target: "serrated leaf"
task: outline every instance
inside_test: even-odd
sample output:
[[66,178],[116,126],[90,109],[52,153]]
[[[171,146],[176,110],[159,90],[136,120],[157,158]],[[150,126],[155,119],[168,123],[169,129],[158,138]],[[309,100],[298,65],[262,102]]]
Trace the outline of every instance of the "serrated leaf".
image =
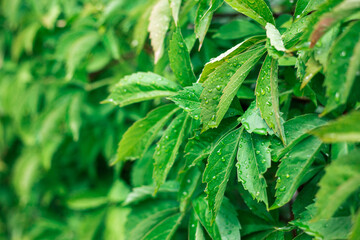
[[325,169],[326,173],[320,181],[319,183],[320,189],[316,195],[316,199],[317,213],[314,219],[329,219],[336,211],[347,198],[358,189],[360,188],[360,150],[355,150],[350,153],[335,160]]
[[220,66],[232,58],[247,50],[251,47],[265,41],[265,37],[263,36],[254,36],[236,45],[230,49],[223,53],[217,57],[210,60],[210,62],[206,63],[200,76],[198,82],[202,83],[206,81],[206,80],[212,72],[214,72],[216,68]]
[[314,135],[318,137],[323,141],[328,143],[337,142],[360,142],[360,111],[354,111],[350,113],[339,118],[338,119],[310,132]]
[[274,132],[269,127],[261,116],[259,108],[256,107],[256,103],[254,100],[242,116],[241,118],[241,122],[243,125],[246,131],[250,133],[255,133],[261,135],[266,135],[268,134],[273,135]]
[[210,211],[206,201],[202,195],[193,201],[193,207],[196,215],[212,239],[240,239],[240,229],[241,227],[237,217],[237,213],[232,205],[228,200],[229,199],[224,199],[220,209],[219,213],[216,218],[215,222],[212,223],[211,218],[207,215]]
[[273,129],[276,135],[285,143],[286,139],[284,132],[284,128],[281,119],[279,105],[278,80],[278,65],[277,60],[269,56],[267,56],[264,62],[259,75],[257,82],[255,91],[256,93],[256,100],[257,106],[260,110],[261,116],[265,120],[269,127]]
[[267,193],[266,189],[267,185],[266,181],[263,175],[266,171],[271,165],[270,142],[266,137],[254,134],[250,134],[244,131],[241,136],[237,153],[237,169],[238,181],[241,181],[245,189],[250,192],[253,198],[255,198],[259,201],[263,201],[267,207],[268,205],[268,200]]
[[181,88],[178,84],[163,77],[154,73],[148,72],[139,72],[134,74],[126,76],[122,79],[115,85],[111,91],[111,93],[107,99],[102,102],[105,103],[112,103],[118,105],[122,107],[131,104],[143,101],[161,97],[166,97],[171,96],[177,93]]
[[296,2],[296,6],[294,16],[297,19],[303,16],[312,11],[316,10],[316,8],[324,2],[326,1],[324,0],[299,0]]
[[172,11],[172,15],[176,26],[177,26],[179,17],[179,13],[182,0],[169,0],[170,4],[170,7]]
[[223,118],[238,90],[245,79],[251,70],[264,53],[265,49],[262,45],[253,49],[240,54],[230,59],[212,72],[207,80],[203,84],[204,89],[201,95],[201,117],[203,124],[203,132],[209,128],[213,128],[217,127]]
[[292,23],[290,27],[283,33],[282,38],[283,41],[286,49],[292,48],[293,47],[300,41],[302,36],[306,30],[308,26],[309,20],[310,22],[310,17],[308,16],[306,16]]
[[170,65],[179,83],[183,86],[189,86],[196,81],[196,79],[193,71],[193,67],[190,58],[189,52],[182,36],[180,28],[176,28],[174,32],[170,41],[169,48],[169,55]]
[[251,0],[225,0],[230,6],[239,12],[251,18],[256,21],[260,24],[264,26],[268,23],[275,24],[275,22],[272,13],[270,9],[265,2],[266,1],[260,0],[255,1]]
[[272,24],[271,23],[267,23],[265,27],[267,37],[270,41],[271,46],[273,46],[276,50],[281,51],[286,51],[281,35],[277,28]]
[[174,102],[174,103],[180,107],[186,112],[193,118],[196,120],[199,120],[201,111],[200,108],[200,96],[203,89],[203,87],[198,83],[194,83],[191,87],[186,87],[182,90],[178,91],[178,94],[168,98]]
[[175,161],[177,155],[184,136],[187,129],[187,125],[189,121],[188,115],[186,113],[182,113],[173,120],[169,126],[164,132],[163,135],[157,145],[154,155],[154,166],[153,177],[155,184],[155,194],[161,185],[165,182],[167,175]]
[[323,115],[331,111],[340,105],[346,103],[360,67],[360,31],[357,30],[360,28],[360,22],[358,21],[350,25],[340,36],[334,44],[328,60],[328,65],[324,83],[326,87],[326,95],[328,98],[327,103],[324,110]]
[[151,43],[152,47],[154,51],[154,60],[156,64],[162,56],[164,51],[164,40],[169,27],[169,25],[171,18],[171,12],[169,2],[169,0],[159,0],[152,9],[149,20],[148,30],[150,35]]
[[185,148],[185,157],[186,161],[185,166],[185,170],[189,168],[198,164],[202,160],[206,158],[210,153],[214,146],[218,141],[222,137],[228,132],[235,128],[239,123],[233,118],[227,118],[229,119],[224,119],[221,123],[218,128],[211,129],[205,132],[201,133],[197,132],[195,136],[188,141]]
[[319,151],[321,147],[322,143],[316,138],[311,136],[299,142],[294,148],[292,148],[286,157],[282,158],[281,163],[276,174],[277,178],[276,191],[276,199],[270,209],[275,209],[280,207],[284,205],[290,201],[297,189],[300,185],[302,180],[315,158],[315,156]]
[[274,161],[277,161],[282,157],[289,151],[298,143],[308,136],[309,136],[308,132],[326,123],[324,119],[319,118],[316,114],[307,114],[306,115],[302,115],[291,119],[284,123],[285,135],[287,140],[287,144],[284,148],[281,144],[280,141],[272,144],[272,153]]
[[214,12],[222,5],[223,1],[221,0],[209,0],[211,1],[205,0],[200,0],[199,6],[196,13],[195,18],[195,30],[196,38],[198,38],[200,43],[199,46],[199,51],[202,45],[206,34],[210,25],[212,18]]
[[199,220],[194,211],[192,211],[189,222],[188,239],[191,240],[205,240],[205,236],[204,231]]
[[142,158],[144,154],[154,140],[157,134],[171,117],[179,110],[175,104],[170,104],[158,108],[152,111],[144,118],[136,122],[126,131],[121,140],[119,144],[117,156],[116,160],[111,164],[114,164],[119,161],[123,161],[127,159],[133,159]]
[[210,154],[206,167],[203,174],[203,182],[207,183],[206,191],[209,207],[211,211],[211,221],[214,222],[217,214],[220,208],[224,195],[226,188],[227,182],[234,164],[234,160],[236,156],[237,149],[239,140],[243,130],[243,128],[239,128],[230,132],[225,136],[219,140]]
[[176,213],[167,217],[163,220],[158,222],[142,239],[145,240],[163,240],[163,239],[167,240],[171,239],[177,228],[180,224],[183,216],[181,213]]

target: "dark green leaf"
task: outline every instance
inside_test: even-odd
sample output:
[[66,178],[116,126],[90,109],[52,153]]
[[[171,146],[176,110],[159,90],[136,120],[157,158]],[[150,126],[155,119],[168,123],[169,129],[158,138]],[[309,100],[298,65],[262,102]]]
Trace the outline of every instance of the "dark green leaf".
[[249,36],[260,35],[264,35],[265,33],[264,29],[263,29],[259,26],[247,20],[243,19],[237,19],[221,26],[217,32],[214,36],[214,38],[217,38],[226,40],[237,39]]

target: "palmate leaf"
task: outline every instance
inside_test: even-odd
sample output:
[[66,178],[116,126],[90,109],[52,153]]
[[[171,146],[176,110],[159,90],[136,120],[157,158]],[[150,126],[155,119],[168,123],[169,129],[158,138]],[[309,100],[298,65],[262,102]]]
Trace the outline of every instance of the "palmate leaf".
[[339,142],[360,142],[360,111],[354,111],[333,121],[327,124],[310,132],[312,134],[320,138],[324,142],[330,143]]
[[206,201],[203,196],[199,196],[198,198],[193,201],[193,208],[197,216],[201,223],[204,227],[209,235],[213,239],[240,239],[240,229],[241,227],[237,217],[237,214],[232,204],[226,199],[222,202],[220,210],[217,216],[215,221],[212,221],[208,214],[210,211],[211,207],[208,206]]
[[259,109],[262,117],[266,122],[270,128],[272,128],[277,136],[285,143],[286,139],[284,132],[284,128],[281,119],[279,107],[278,79],[278,61],[269,56],[267,56],[264,62],[259,75],[257,82],[255,91],[256,95],[256,102]]
[[360,66],[360,20],[351,24],[340,36],[334,44],[328,60],[327,72],[325,74],[325,80],[324,84],[326,87],[326,93],[328,100],[325,108],[322,114],[326,114],[342,104],[345,104],[349,96],[352,87],[359,70]]
[[217,142],[216,146],[215,146],[210,154],[206,167],[203,174],[203,182],[208,183],[205,192],[207,193],[207,197],[209,208],[211,212],[211,221],[214,222],[217,214],[220,208],[224,195],[229,177],[232,169],[234,165],[234,158],[235,160],[238,145],[241,134],[242,134],[243,128],[239,128],[230,132]]
[[154,140],[158,133],[166,123],[179,109],[175,104],[170,104],[158,108],[152,111],[144,118],[136,122],[126,131],[121,140],[119,144],[117,156],[116,160],[111,164],[114,164],[119,161],[122,161],[128,159],[134,159],[141,158]]
[[319,118],[316,114],[307,114],[305,115],[299,116],[291,119],[284,123],[285,135],[287,140],[287,144],[284,148],[280,142],[280,141],[273,140],[272,148],[272,152],[273,160],[277,161],[293,148],[295,147],[297,143],[298,143],[304,139],[309,136],[308,132],[326,123],[324,119]]
[[307,171],[315,159],[315,156],[319,151],[322,145],[321,141],[314,137],[310,136],[300,142],[293,147],[290,151],[286,157],[282,158],[281,163],[276,174],[277,178],[276,191],[276,199],[270,209],[275,209],[280,207],[289,202],[299,186]]
[[168,98],[174,102],[174,103],[180,107],[186,112],[193,118],[196,120],[199,120],[201,111],[200,108],[200,96],[203,89],[203,87],[198,83],[194,83],[191,87],[186,87],[182,90],[178,91],[178,94]]
[[267,186],[266,181],[263,175],[270,166],[271,164],[271,156],[269,147],[270,145],[270,140],[265,137],[254,134],[250,134],[244,131],[241,137],[237,154],[237,168],[238,180],[242,182],[242,184],[247,191],[249,191],[253,198],[255,198],[259,201],[263,201],[267,207],[268,205],[268,201],[266,188]]
[[120,80],[120,82],[115,85],[111,91],[111,93],[107,99],[102,102],[105,103],[112,103],[118,105],[122,107],[131,104],[160,97],[166,97],[171,96],[177,93],[181,88],[178,84],[163,77],[154,73],[148,72],[139,72],[134,74],[127,76]]
[[205,132],[201,133],[196,133],[196,135],[187,142],[185,149],[185,160],[186,158],[185,170],[192,166],[196,165],[208,156],[213,148],[220,138],[230,131],[234,129],[239,124],[235,118],[227,118],[222,121],[218,128],[211,129]]
[[224,0],[200,0],[200,2],[196,13],[195,20],[195,30],[196,38],[198,38],[200,43],[199,46],[199,51],[202,45],[206,34],[210,25],[212,18],[214,12],[222,5],[223,1]]
[[203,124],[203,132],[209,128],[213,128],[217,127],[223,118],[238,90],[250,71],[265,52],[265,49],[262,45],[253,49],[251,49],[232,58],[217,68],[212,72],[207,80],[203,84],[204,89],[201,95],[201,117]]
[[209,76],[215,69],[231,59],[232,58],[247,50],[253,46],[265,41],[265,36],[254,36],[236,45],[230,49],[223,53],[217,57],[210,60],[210,62],[206,63],[204,67],[200,76],[199,81],[200,83],[205,82],[208,77],[209,79]]
[[249,0],[225,0],[231,7],[243,14],[253,19],[259,23],[264,26],[268,23],[275,24],[275,22],[272,13],[270,9],[265,2],[266,1],[260,0],[255,1]]
[[176,28],[176,31],[174,32],[170,41],[169,51],[169,55],[170,65],[179,83],[183,86],[189,86],[196,81],[196,79],[193,71],[193,67],[191,63],[189,52],[182,36],[180,28]]
[[149,20],[148,30],[150,35],[151,43],[152,47],[154,51],[154,60],[156,64],[162,56],[164,51],[164,40],[169,27],[169,25],[171,18],[171,11],[169,3],[169,0],[159,0],[154,6],[151,12]]
[[317,219],[326,219],[330,218],[347,198],[358,189],[360,188],[360,150],[356,150],[349,153],[348,155],[342,156],[338,159],[334,160],[325,170],[326,172],[323,178],[319,181],[320,190],[317,192],[316,197],[317,215],[313,218]]
[[156,150],[154,154],[154,166],[153,177],[155,184],[155,194],[160,186],[165,182],[167,175],[175,161],[184,136],[188,128],[188,124],[190,123],[188,115],[186,113],[182,113],[173,120],[169,126],[164,132],[163,135],[157,145]]

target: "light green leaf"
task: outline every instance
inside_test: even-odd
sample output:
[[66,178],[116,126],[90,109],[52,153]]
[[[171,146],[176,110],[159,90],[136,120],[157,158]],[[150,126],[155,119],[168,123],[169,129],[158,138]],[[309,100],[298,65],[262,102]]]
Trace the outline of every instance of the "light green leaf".
[[347,198],[358,189],[360,188],[360,150],[355,150],[350,153],[335,160],[325,169],[326,173],[320,181],[319,183],[320,189],[316,195],[316,205],[318,210],[316,215],[313,219],[329,219],[336,211]]
[[327,124],[310,132],[312,134],[320,138],[324,142],[330,143],[337,142],[360,142],[360,111],[355,111],[343,116],[334,121],[330,122]]
[[[139,54],[142,49],[147,38],[148,32],[149,20],[152,9],[150,5],[149,7],[145,8],[146,9],[143,13],[141,17],[137,19],[137,22],[135,26],[133,31],[132,38],[133,39],[131,43],[132,47],[135,47],[136,49],[137,54]],[[149,1],[150,4],[153,1]]]
[[239,123],[233,118],[227,118],[229,119],[224,119],[221,123],[218,128],[211,129],[203,133],[197,132],[194,137],[190,139],[186,145],[185,150],[185,160],[186,158],[185,170],[192,166],[196,165],[202,160],[206,158],[210,153],[214,146],[218,141],[222,137],[227,133],[235,128]]
[[149,20],[148,30],[150,34],[151,44],[154,51],[154,60],[156,64],[162,56],[164,51],[164,40],[169,27],[169,25],[171,18],[171,12],[169,2],[169,0],[159,0],[152,9]]
[[300,142],[295,146],[290,151],[286,157],[282,158],[281,163],[276,174],[277,178],[276,191],[276,199],[270,209],[275,209],[280,207],[290,201],[297,189],[300,185],[302,180],[315,158],[315,156],[319,151],[322,144],[317,138],[310,136]]
[[186,113],[182,113],[172,121],[168,128],[166,129],[157,145],[156,150],[154,154],[154,166],[153,177],[155,184],[155,194],[161,185],[165,182],[167,175],[175,161],[184,136],[187,129],[187,126],[190,121],[188,116]]
[[171,239],[177,228],[180,224],[183,216],[181,213],[175,213],[158,222],[142,239],[145,240],[167,240]]
[[286,51],[281,35],[277,28],[272,24],[271,23],[267,23],[265,27],[267,37],[270,41],[271,46],[273,46],[276,50],[281,51]]
[[296,2],[296,6],[294,16],[297,19],[304,16],[308,13],[317,9],[318,6],[322,4],[326,0],[299,0]]
[[190,58],[189,52],[182,36],[180,28],[176,28],[174,32],[170,41],[169,50],[169,55],[170,65],[179,83],[183,86],[189,86],[196,81],[196,79],[193,71],[193,67]]
[[205,236],[203,229],[199,220],[194,211],[192,211],[191,216],[190,214],[188,237],[189,240],[204,240],[206,239]]
[[251,0],[225,0],[230,6],[239,12],[253,19],[259,23],[264,26],[268,23],[270,23],[274,25],[275,23],[272,13],[270,9],[265,2],[266,1],[260,0],[255,1]]
[[208,215],[210,210],[204,197],[200,196],[193,201],[193,205],[196,215],[212,239],[233,239],[235,240],[240,239],[240,231],[239,231],[241,227],[237,217],[237,214],[233,206],[229,201],[229,200],[225,198],[222,204],[219,212],[214,223]]
[[124,240],[126,239],[125,232],[125,224],[127,220],[127,217],[130,211],[130,209],[121,207],[112,206],[107,210],[105,222],[104,239],[107,240],[112,240],[116,239],[120,240]]
[[249,50],[230,59],[215,70],[203,84],[204,89],[201,95],[201,116],[203,123],[203,130],[207,130],[209,127],[214,128],[218,126],[228,109],[239,88],[251,70],[264,53],[266,49],[262,46]]
[[103,42],[107,51],[111,54],[114,59],[119,60],[121,56],[120,45],[120,44],[115,33],[114,29],[110,29],[104,34],[103,38]]
[[328,59],[328,65],[324,83],[326,87],[326,95],[328,98],[326,106],[322,115],[325,115],[340,105],[346,103],[360,67],[360,30],[360,22],[358,21],[351,24],[339,37],[332,47],[332,50]]
[[122,107],[134,103],[152,99],[161,97],[165,97],[175,95],[181,87],[176,83],[158,75],[154,73],[149,72],[145,73],[143,72],[140,72],[127,76],[122,79],[115,85],[111,91],[111,93],[107,99],[102,102],[105,103],[112,103],[118,105]]
[[193,118],[196,120],[199,120],[201,111],[200,108],[200,96],[203,89],[203,87],[198,83],[194,83],[193,85],[194,86],[186,87],[182,90],[178,91],[178,94],[170,97],[168,98],[171,100],[177,105],[180,107],[186,112]]
[[300,89],[303,89],[310,81],[322,68],[322,67],[314,58],[310,58],[306,64],[306,68],[304,77],[302,80],[301,86]]
[[282,38],[283,41],[286,49],[288,49],[294,47],[300,41],[302,36],[306,30],[308,26],[309,20],[310,22],[310,18],[309,16],[305,16],[297,21],[293,22],[289,28],[283,33]]
[[210,62],[206,63],[201,74],[198,82],[203,83],[201,82],[205,82],[208,77],[209,79],[209,75],[216,70],[216,68],[220,66],[228,61],[232,58],[247,50],[251,47],[261,43],[265,41],[265,37],[263,36],[254,36],[236,45],[230,49],[223,53],[217,57],[210,60]]
[[201,173],[203,173],[197,168],[199,167],[194,166],[187,170],[183,175],[181,179],[180,188],[178,193],[180,201],[180,210],[181,212],[185,212],[188,204],[193,195],[194,191],[195,191],[199,184],[199,181],[201,177]]
[[273,132],[271,128],[269,128],[265,121],[262,119],[259,108],[256,107],[256,103],[254,100],[242,116],[241,118],[241,122],[247,132],[251,133],[255,133],[261,135],[266,135],[268,134],[273,135],[274,132]]
[[179,17],[179,13],[182,0],[169,0],[170,4],[170,7],[172,11],[172,15],[176,26],[177,26]]
[[241,137],[237,154],[237,162],[236,166],[237,168],[238,180],[241,181],[245,189],[250,192],[253,198],[255,198],[259,201],[263,201],[267,207],[268,205],[268,200],[266,188],[267,186],[266,181],[263,175],[266,171],[271,165],[270,142],[266,137],[254,134],[250,134],[244,131]]
[[207,183],[206,191],[209,207],[211,210],[211,221],[214,222],[217,214],[220,208],[224,195],[226,188],[227,182],[234,164],[234,161],[236,154],[239,140],[243,130],[243,128],[239,128],[230,132],[225,136],[219,140],[210,154],[206,167],[203,174],[203,182]]
[[289,151],[298,143],[308,136],[309,136],[308,132],[326,123],[324,119],[319,118],[316,114],[307,114],[306,115],[302,115],[291,119],[284,123],[285,135],[287,140],[287,144],[284,148],[281,144],[280,141],[272,144],[272,155],[274,161],[277,161],[282,157]]
[[114,164],[119,161],[123,161],[127,159],[135,159],[142,158],[144,154],[154,140],[158,133],[163,127],[166,123],[179,109],[174,104],[170,104],[158,108],[152,111],[144,118],[136,122],[126,131],[121,140],[119,144],[117,156],[116,160],[111,164]]
[[255,91],[256,93],[256,100],[257,106],[260,110],[261,116],[265,120],[269,127],[273,129],[276,135],[285,143],[286,139],[285,137],[283,124],[281,121],[279,106],[278,80],[278,65],[277,60],[267,56],[264,62],[259,75],[257,82]]
[[213,13],[222,5],[223,1],[221,0],[200,0],[199,6],[196,13],[195,20],[195,30],[196,38],[198,38],[200,43],[199,46],[199,50],[200,50],[209,27],[212,19]]

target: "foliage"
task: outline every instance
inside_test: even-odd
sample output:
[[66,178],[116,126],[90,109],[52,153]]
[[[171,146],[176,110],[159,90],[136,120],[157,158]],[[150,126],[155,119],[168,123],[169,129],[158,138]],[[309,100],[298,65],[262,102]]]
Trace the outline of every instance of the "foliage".
[[1,4],[0,69],[0,182],[2,186],[0,196],[0,239],[276,239],[358,239],[360,231],[360,109],[360,3],[353,0],[268,1],[260,0],[159,0],[141,1],[109,0],[87,1],[3,0]]

